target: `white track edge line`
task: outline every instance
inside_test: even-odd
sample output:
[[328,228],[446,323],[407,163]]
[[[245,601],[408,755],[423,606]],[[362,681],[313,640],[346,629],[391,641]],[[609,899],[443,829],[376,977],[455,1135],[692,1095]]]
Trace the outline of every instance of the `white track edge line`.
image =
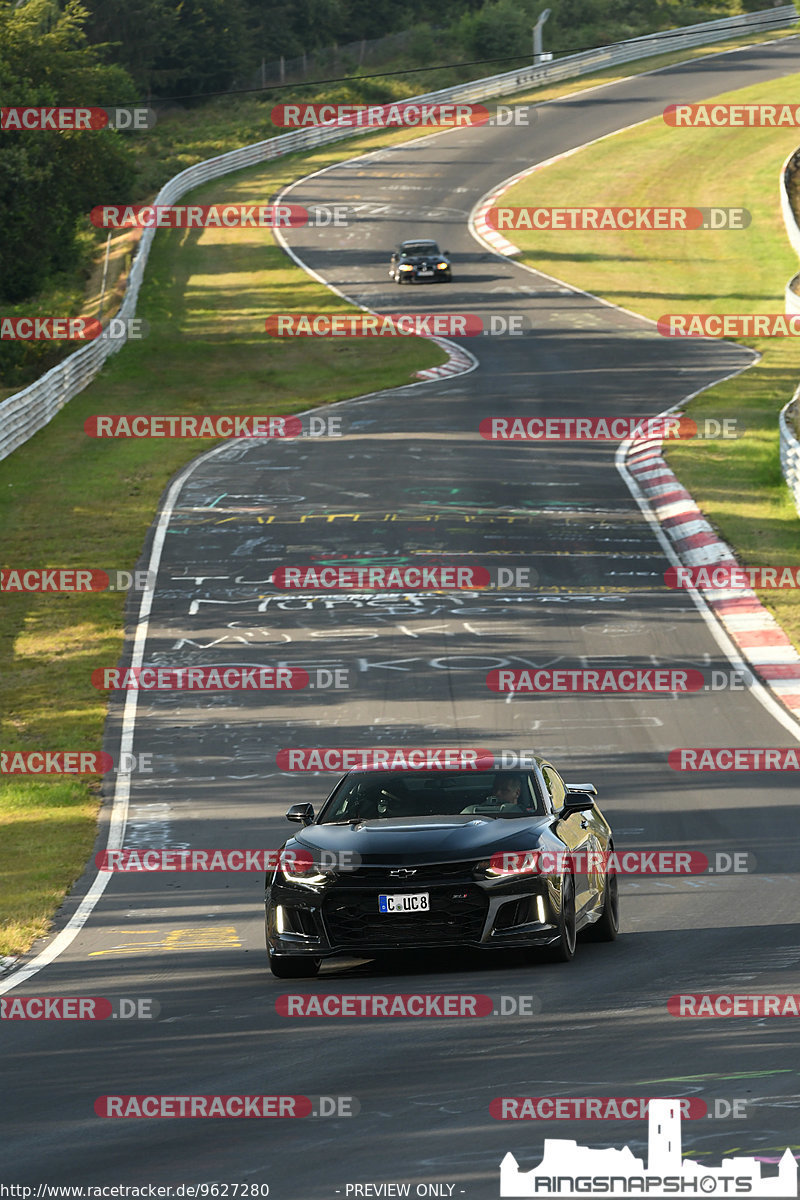
[[[30,962],[8,974],[0,983],[0,995],[24,982],[59,956],[71,943],[80,931],[102,895],[111,877],[111,872],[98,872],[94,881],[81,900],[75,912],[61,931]],[[184,470],[170,488],[164,507],[159,515],[148,570],[157,570],[166,531],[167,519],[171,517],[177,492],[197,466],[229,447],[233,442],[226,442],[194,460]],[[122,845],[126,826],[130,789],[130,779],[118,775],[112,805],[106,849],[112,849]],[[149,625],[149,615],[154,592],[148,575],[148,584],[142,596],[132,657],[132,665],[142,658]],[[618,462],[618,468],[647,519],[653,526],[657,536],[674,565],[682,565],[673,552],[646,500],[633,479],[629,476],[624,464],[620,467]],[[734,646],[695,588],[688,590],[716,639],[732,663],[742,660],[730,652]],[[120,741],[120,751],[132,747],[138,693],[132,689],[126,697],[123,713],[122,734]],[[365,311],[373,311],[359,304],[334,286],[328,283],[295,255],[285,242],[279,228],[273,231],[283,248],[304,271],[344,299]],[[546,104],[569,99],[632,79],[670,69],[682,63],[675,63],[668,66],[609,81],[557,98],[542,102]],[[761,700],[770,711],[774,705],[776,717],[800,739],[800,723],[789,716],[770,695],[766,694]],[[766,43],[757,42],[683,61],[687,63],[694,63],[757,46],[777,45],[798,35],[794,34]],[[437,380],[422,380],[392,389],[381,389],[335,403],[347,404],[365,400],[384,391],[396,391],[406,387],[431,386]],[[296,184],[339,166],[344,162],[352,162],[378,152],[369,151],[305,176],[282,189],[280,196]],[[459,374],[471,373],[479,364],[479,360],[469,351],[457,346],[446,339],[430,339],[449,348],[453,346],[474,360],[472,366]],[[483,241],[473,228],[473,217],[483,201],[479,201],[469,219],[468,227],[477,241]],[[331,405],[327,404],[295,415],[307,415],[330,409]],[[564,282],[528,267],[520,263],[514,264],[559,283]],[[428,138],[416,138],[404,143],[395,143],[392,145],[405,146]],[[503,184],[487,192],[486,197],[503,190]],[[628,311],[603,300],[599,297],[592,297],[624,312]],[[757,695],[766,689],[759,682],[754,689]],[[426,137],[433,137],[452,130],[435,131]],[[693,396],[689,396],[680,403],[686,403]],[[632,314],[644,320],[640,314]],[[571,288],[579,293],[581,289]],[[639,121],[636,125],[647,123]],[[592,293],[582,292],[588,296]]]
[[[615,464],[625,483],[656,535],[670,562],[676,566],[684,565],[652,509],[644,492],[638,485],[624,461],[633,439],[620,444],[615,457]],[[469,228],[474,238],[497,254],[477,231],[475,220],[490,197],[495,197],[538,169],[562,160],[590,146],[648,123],[649,118],[592,140],[561,154],[553,156],[509,177],[504,183],[486,193],[475,207],[470,217]],[[757,668],[747,660],[699,591],[690,586],[687,590],[714,638],[734,668],[752,675]],[[754,677],[750,690],[766,710],[800,742],[800,715],[796,716],[783,707],[764,683]],[[651,325],[657,325],[656,321],[507,256],[498,255],[519,268],[551,280],[577,294],[585,296]],[[703,392],[717,386],[753,367],[763,356],[757,351],[729,339],[729,344],[754,356],[749,364],[694,391],[656,416],[665,416],[681,408]],[[655,71],[640,74],[653,74],[669,68],[659,68]],[[684,487],[696,508],[698,503]],[[717,344],[728,339],[712,339]],[[720,56],[716,54],[701,57],[711,58]],[[775,44],[792,38],[776,40]]]
[[[779,723],[800,743],[800,721],[781,705],[774,697],[767,686],[755,676],[755,667],[747,660],[711,609],[700,591],[691,585],[681,590],[688,592],[717,644],[726,656],[733,668],[753,678],[747,690],[753,694],[774,719]],[[616,466],[660,544],[665,555],[674,566],[683,566],[682,560],[676,552],[652,510],[646,496],[629,472],[624,460],[631,442],[627,441],[621,444],[615,455]]]

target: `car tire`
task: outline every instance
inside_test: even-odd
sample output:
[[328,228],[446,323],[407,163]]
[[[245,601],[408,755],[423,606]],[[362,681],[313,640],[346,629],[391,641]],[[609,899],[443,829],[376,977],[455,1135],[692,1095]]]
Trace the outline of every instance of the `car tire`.
[[268,963],[273,976],[280,979],[293,979],[312,978],[317,976],[321,960],[307,957],[268,954]]
[[618,882],[616,873],[607,873],[604,890],[603,909],[599,920],[587,928],[585,936],[587,941],[602,942],[611,942],[617,938],[619,931],[619,917]]
[[577,942],[576,923],[575,890],[574,877],[566,874],[562,882],[562,908],[559,917],[559,935],[557,941],[546,947],[541,954],[546,962],[570,962],[574,956]]

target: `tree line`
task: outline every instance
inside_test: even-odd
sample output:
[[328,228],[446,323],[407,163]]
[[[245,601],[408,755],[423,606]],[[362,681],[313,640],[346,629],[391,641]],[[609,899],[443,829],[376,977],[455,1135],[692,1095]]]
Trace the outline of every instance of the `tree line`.
[[[546,27],[545,46],[562,53],[669,27],[722,16],[740,4],[733,0],[559,0],[438,0],[436,30],[424,22],[427,0],[280,0],[53,0],[0,0],[0,97],[4,106],[74,105],[121,106],[146,102],[149,97],[201,96],[228,90],[265,58],[290,57],[339,43],[412,29],[411,56],[421,64],[530,55],[531,27],[546,3],[553,11]],[[127,135],[113,130],[25,132],[0,129],[0,300],[8,305],[34,297],[51,276],[74,268],[79,258],[78,226],[100,195],[108,203],[131,202],[136,172]],[[740,0],[745,6],[760,7],[766,0]]]
[[770,0],[493,0],[437,0],[435,30],[429,29],[430,0],[301,0],[86,0],[89,13],[87,32],[91,42],[113,44],[115,61],[124,66],[142,89],[163,96],[189,95],[227,89],[235,78],[253,71],[263,59],[293,58],[320,49],[419,27],[430,37],[436,61],[445,62],[462,57],[483,58],[530,53],[532,26],[545,6],[552,10],[546,28],[546,45],[564,53],[665,28],[711,19],[748,8],[769,7]]

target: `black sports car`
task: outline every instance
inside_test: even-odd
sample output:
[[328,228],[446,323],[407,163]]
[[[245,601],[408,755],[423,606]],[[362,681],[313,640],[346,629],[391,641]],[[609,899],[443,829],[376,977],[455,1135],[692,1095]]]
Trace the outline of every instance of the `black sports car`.
[[341,778],[316,817],[311,803],[293,805],[286,817],[304,827],[285,843],[286,859],[266,880],[266,940],[270,969],[279,979],[315,976],[322,959],[342,954],[369,959],[388,951],[434,947],[458,947],[488,950],[524,947],[552,960],[568,961],[574,956],[577,933],[584,929],[595,940],[614,940],[619,927],[616,874],[606,871],[605,853],[613,851],[612,830],[594,802],[595,788],[590,784],[564,784],[558,772],[545,759],[535,758],[532,769],[517,771],[350,771]]
[[442,252],[435,241],[427,240],[405,241],[393,251],[390,261],[389,276],[399,284],[417,279],[433,282],[451,281],[452,277],[451,265],[447,252]]

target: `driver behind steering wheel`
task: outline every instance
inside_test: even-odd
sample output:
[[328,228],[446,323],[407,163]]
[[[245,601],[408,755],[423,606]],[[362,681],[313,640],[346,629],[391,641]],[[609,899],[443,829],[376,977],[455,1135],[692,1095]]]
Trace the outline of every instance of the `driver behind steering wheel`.
[[521,806],[521,800],[523,789],[522,779],[518,774],[502,772],[497,772],[494,777],[491,792],[481,803],[471,805],[461,811],[464,813],[470,813],[493,807],[500,809],[516,808]]
[[522,782],[518,775],[508,774],[496,774],[493,781],[492,790],[485,803],[489,804],[494,802],[502,806],[509,805],[515,806],[519,805],[522,791]]

